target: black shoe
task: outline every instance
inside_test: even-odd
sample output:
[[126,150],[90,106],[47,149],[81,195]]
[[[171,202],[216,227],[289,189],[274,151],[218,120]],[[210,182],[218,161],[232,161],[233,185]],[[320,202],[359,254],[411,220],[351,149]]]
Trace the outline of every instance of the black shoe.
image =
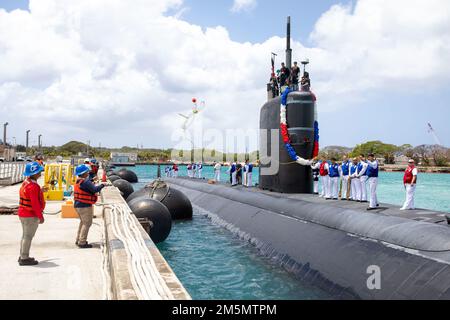
[[38,261],[33,258],[33,259],[31,258],[27,258],[29,259],[19,259],[18,263],[19,263],[20,266],[30,266],[37,265],[38,263]]
[[376,207],[379,207],[381,205],[377,204],[376,203]]
[[[34,257],[30,257],[26,259],[22,259],[25,260],[31,260],[36,261]],[[19,256],[18,261],[19,262],[22,260]]]
[[90,244],[86,243],[87,244],[79,245],[77,246],[82,249],[92,248],[94,247]]
[[333,198],[333,200],[338,200],[338,198]]
[[345,198],[341,198],[341,201],[346,201],[348,199]]
[[368,207],[366,210],[371,211],[369,210],[374,210],[377,208]]

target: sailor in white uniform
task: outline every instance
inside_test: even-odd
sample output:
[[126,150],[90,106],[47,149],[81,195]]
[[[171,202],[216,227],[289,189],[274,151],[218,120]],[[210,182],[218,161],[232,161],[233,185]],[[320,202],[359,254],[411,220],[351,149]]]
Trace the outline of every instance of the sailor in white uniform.
[[319,197],[323,197],[326,198],[328,194],[329,180],[329,173],[328,175],[329,169],[329,165],[325,158],[322,158],[322,163],[321,161],[319,172],[321,181],[322,189],[320,194]]
[[329,166],[329,183],[328,194],[326,197],[327,200],[331,199],[336,200],[338,200],[339,179],[340,175],[339,170],[339,166],[336,162],[336,158],[332,158],[331,160],[331,164]]
[[377,197],[376,191],[378,183],[378,174],[379,170],[378,161],[375,159],[374,154],[369,154],[367,164],[368,164],[367,171],[368,182],[369,186],[370,198],[370,202],[369,206],[366,210],[372,210],[379,206],[378,202]]
[[361,193],[360,185],[360,181],[358,177],[358,158],[353,158],[353,160],[349,167],[349,177],[351,185],[350,200],[353,201],[360,201]]
[[314,194],[318,194],[319,186],[319,173],[320,169],[321,161],[317,161],[311,165],[312,172],[313,176]]
[[246,185],[247,187],[251,187],[253,186],[252,181],[252,177],[253,165],[251,162],[250,164],[248,160],[246,162],[245,168],[246,166]]
[[408,167],[405,171],[404,177],[403,180],[406,192],[406,199],[404,203],[404,204],[400,210],[414,210],[415,208],[414,202],[414,198],[416,187],[417,182],[418,170],[415,166],[415,161],[411,158],[408,163]]
[[214,166],[214,179],[216,182],[220,182],[221,169],[221,165],[220,163],[216,163]]
[[202,179],[202,171],[203,167],[202,162],[200,162],[197,164],[197,168],[198,178],[201,179]]
[[368,179],[367,173],[367,169],[368,165],[364,155],[362,153],[360,156],[360,162],[358,165],[358,175],[360,182],[360,187],[361,193],[360,202],[367,202],[367,190],[366,183]]
[[229,170],[231,175],[231,184],[232,186],[236,186],[237,184],[237,172],[236,163],[232,163]]
[[348,194],[349,172],[350,161],[348,160],[347,156],[344,155],[342,164],[341,164],[340,168],[340,172],[342,183],[341,196],[341,200],[346,200],[350,198],[350,194]]

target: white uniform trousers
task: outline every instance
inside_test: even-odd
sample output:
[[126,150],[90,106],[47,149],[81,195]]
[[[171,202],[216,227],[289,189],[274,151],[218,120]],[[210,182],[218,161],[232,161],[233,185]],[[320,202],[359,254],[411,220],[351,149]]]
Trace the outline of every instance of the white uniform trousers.
[[248,172],[247,175],[247,187],[251,187],[253,186],[252,181],[252,172]]
[[215,181],[220,182],[220,172],[221,174],[220,170],[215,170],[215,174],[214,179]]
[[341,194],[341,198],[348,198],[351,196],[347,194],[349,178],[348,174],[347,176],[342,176],[342,185]]
[[202,169],[198,169],[198,178],[200,178],[201,180],[202,176]]
[[320,176],[322,189],[320,196],[322,197],[326,197],[328,193],[329,181],[329,176],[327,175],[325,176]]
[[372,208],[376,208],[376,207],[378,203],[376,191],[378,183],[378,178],[376,177],[369,177],[368,180],[370,196],[370,202],[369,207]]
[[232,173],[232,183],[233,187],[235,185],[237,185],[237,173],[236,171]]
[[315,181],[313,182],[314,188],[314,193],[316,193],[317,195],[319,188],[319,181]]
[[339,177],[329,177],[329,183],[328,194],[326,197],[326,198],[330,198],[337,199],[338,197],[339,181]]
[[363,201],[367,201],[367,190],[366,181],[367,183],[368,176],[362,176],[358,179],[360,179],[360,182],[361,196],[359,200]]
[[242,175],[242,185],[245,186],[247,185],[247,174],[248,174],[247,172],[243,172]]
[[416,188],[416,184],[406,184],[406,199],[404,204],[401,210],[408,210],[415,209],[414,201],[414,197]]
[[355,177],[351,179],[351,190],[352,200],[357,201],[359,201],[361,198],[361,184],[359,178]]
[[178,171],[174,171],[173,173],[173,177],[176,178],[178,177]]

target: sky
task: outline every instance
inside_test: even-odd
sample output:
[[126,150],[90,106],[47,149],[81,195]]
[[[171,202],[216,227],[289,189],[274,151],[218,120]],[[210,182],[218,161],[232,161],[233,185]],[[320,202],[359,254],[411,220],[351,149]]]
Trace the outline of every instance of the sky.
[[[42,134],[44,145],[59,145],[71,140],[88,141],[94,146],[120,147],[125,145],[161,148],[183,147],[190,144],[188,135],[204,129],[209,136],[202,141],[205,147],[233,149],[229,141],[221,143],[220,133],[243,135],[258,129],[260,108],[266,101],[266,83],[270,74],[270,52],[278,53],[277,66],[284,60],[286,16],[292,17],[292,43],[294,61],[308,57],[313,90],[317,96],[321,146],[335,145],[352,146],[372,139],[397,144],[432,144],[436,141],[427,130],[430,121],[441,144],[450,146],[450,20],[450,0],[413,0],[293,1],[272,2],[260,0],[136,0],[132,2],[120,0],[0,0],[0,123],[8,122],[8,141],[24,144],[26,130],[31,130],[31,143],[37,143],[37,134]],[[184,119],[178,114],[191,115],[193,96],[206,104],[186,132],[182,130]],[[250,139],[249,149],[256,149],[257,139]]]

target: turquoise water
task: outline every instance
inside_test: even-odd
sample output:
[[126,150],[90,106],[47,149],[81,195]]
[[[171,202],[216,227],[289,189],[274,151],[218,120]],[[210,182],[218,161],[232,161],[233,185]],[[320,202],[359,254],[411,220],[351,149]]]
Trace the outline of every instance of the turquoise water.
[[[214,224],[205,216],[195,209],[193,221],[175,222],[170,235],[166,241],[158,245],[161,252],[188,291],[194,299],[235,299],[239,300],[254,299],[258,300],[271,299],[301,300],[306,299],[332,299],[330,295],[325,292],[302,283],[281,268],[274,262],[259,255],[257,249],[250,244],[237,238],[227,230]],[[450,174],[419,174],[419,182],[416,195],[416,207],[431,209],[450,212]],[[382,172],[379,179],[378,196],[380,202],[401,205],[404,200],[404,192],[402,182],[403,173],[388,173]],[[136,190],[156,178],[157,166],[137,166],[130,169],[136,172],[140,180],[135,186]],[[209,167],[204,167],[202,175],[208,179],[213,178],[213,169]],[[222,181],[228,181],[229,177],[226,173],[226,168],[222,168]],[[258,169],[256,169],[252,176],[255,184],[258,180]],[[181,167],[180,175],[187,175],[186,167]]]

